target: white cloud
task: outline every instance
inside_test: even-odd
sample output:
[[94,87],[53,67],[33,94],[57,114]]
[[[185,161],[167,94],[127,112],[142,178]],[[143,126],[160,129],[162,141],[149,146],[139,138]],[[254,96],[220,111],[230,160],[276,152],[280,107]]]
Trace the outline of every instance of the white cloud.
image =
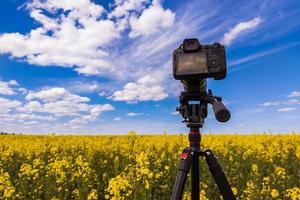
[[129,12],[132,11],[140,11],[144,8],[144,4],[150,1],[148,0],[126,0],[122,1],[115,1],[116,5],[117,5],[114,10],[110,13],[109,12],[109,16],[110,18],[115,17],[120,18],[129,15]]
[[42,104],[40,102],[36,101],[31,101],[29,102],[22,107],[21,107],[16,110],[23,112],[30,112],[28,113],[37,112],[42,112]]
[[16,91],[22,94],[26,94],[28,92],[26,88],[24,88],[20,87],[22,88],[17,88]]
[[91,108],[90,111],[92,115],[98,115],[103,112],[106,111],[115,110],[115,109],[112,105],[108,104],[102,104],[104,105],[97,104],[95,105],[93,105],[89,108]]
[[88,93],[98,91],[100,90],[100,84],[98,82],[94,81],[72,81],[74,82],[70,82],[66,87],[69,91],[81,93]]
[[28,121],[23,123],[26,125],[28,125],[39,124],[39,122],[37,121]]
[[77,125],[74,127],[77,127],[88,123],[89,122],[97,120],[98,116],[103,112],[108,111],[116,109],[109,104],[105,104],[103,105],[97,105],[91,109],[90,114],[86,115],[82,115],[73,119],[69,121],[69,124],[73,125]]
[[115,116],[114,121],[120,121],[121,119],[121,117],[116,117]]
[[283,107],[285,108],[281,108],[276,111],[280,112],[287,112],[296,110],[296,108],[294,107]]
[[85,124],[86,124],[90,121],[94,121],[95,120],[94,117],[93,117],[89,115],[85,115],[87,116],[83,116],[75,118],[69,121],[69,124],[73,126],[73,128],[78,128]]
[[8,83],[9,85],[14,86],[19,86],[19,85],[16,80],[10,80]]
[[166,85],[165,81],[167,76],[170,72],[170,62],[167,62],[162,68],[151,71],[151,75],[147,75],[143,76],[140,78],[135,82],[130,82],[126,84],[125,85],[122,90],[115,91],[109,98],[114,100],[115,101],[125,101],[128,103],[136,103],[140,101],[157,101],[162,100],[168,97],[168,95],[164,90],[164,86]]
[[38,115],[34,114],[22,113],[18,113],[16,114],[12,114],[11,117],[16,120],[37,120],[50,121],[54,121],[58,119],[56,118],[51,115]]
[[296,99],[290,99],[290,101],[289,99],[287,103],[291,105],[294,105],[299,104],[300,106],[300,100]]
[[85,97],[82,97],[78,95],[73,94],[68,91],[64,88],[59,87],[55,87],[53,88],[42,90],[38,92],[33,92],[31,91],[27,94],[26,99],[29,100],[38,99],[43,101],[44,102],[52,102],[60,100],[76,102],[85,102],[89,101],[89,98]]
[[300,97],[300,91],[294,91],[290,93],[287,97],[291,98],[296,97]]
[[104,92],[100,92],[98,95],[102,97],[106,96],[106,92],[102,91]]
[[171,11],[169,9],[165,10],[162,8],[160,4],[156,2],[147,9],[143,11],[143,12],[140,17],[132,16],[130,19],[131,32],[129,33],[129,37],[134,38],[134,37],[143,36],[147,36],[157,32],[162,29],[171,27],[174,23],[175,19],[175,14]]
[[171,115],[175,115],[173,116],[178,115],[181,114],[177,111],[175,111],[171,113]]
[[7,95],[12,95],[16,93],[14,90],[17,89],[12,87],[17,86],[19,85],[15,80],[11,80],[7,82],[3,81],[2,82],[0,78],[0,94]]
[[125,115],[131,117],[137,116],[140,116],[144,114],[145,113],[140,113],[130,112]]
[[52,114],[58,117],[67,116],[73,116],[80,115],[80,112],[87,112],[89,109],[89,105],[84,103],[80,103],[69,101],[59,100],[61,101],[56,101],[42,104],[36,101],[32,102],[32,101],[27,104],[24,105],[24,107],[17,109],[20,111],[32,113],[33,112],[47,113]]
[[231,29],[230,28],[229,32],[225,33],[223,37],[222,42],[223,43],[227,45],[229,45],[232,41],[240,36],[247,31],[248,31],[255,28],[256,27],[260,24],[261,24],[262,20],[260,17],[256,17],[251,20],[242,22],[241,22],[236,25]]
[[277,106],[281,104],[279,101],[269,101],[271,102],[266,102],[261,105],[267,107],[272,106]]
[[47,113],[52,114],[58,117],[67,116],[79,116],[83,120],[94,120],[103,112],[107,111],[114,110],[113,106],[109,104],[87,104],[90,100],[89,98],[80,96],[69,92],[64,88],[60,88],[57,87],[53,88],[47,89],[36,92],[30,91],[26,97],[26,99],[30,101],[22,107],[18,108],[18,111],[31,113],[34,112]]
[[162,87],[158,85],[150,85],[139,82],[135,83],[130,82],[125,85],[123,89],[115,92],[109,97],[115,101],[125,101],[129,103],[135,103],[139,101],[147,101],[151,100],[153,101],[157,101],[165,99],[168,95],[169,94],[165,93]]
[[0,97],[0,113],[8,113],[14,109],[15,109],[21,106],[23,104],[20,101],[7,99],[7,98]]
[[[102,6],[94,4],[94,3],[88,0],[73,1],[71,0],[59,1],[61,0],[49,0],[47,1],[35,0],[26,5],[31,8],[42,8],[53,12],[58,10],[59,9],[68,10],[73,11],[71,10],[75,10],[79,13],[74,13],[72,14],[85,15],[100,16],[98,15],[105,11],[104,10]],[[40,21],[40,16],[39,15],[36,20]]]

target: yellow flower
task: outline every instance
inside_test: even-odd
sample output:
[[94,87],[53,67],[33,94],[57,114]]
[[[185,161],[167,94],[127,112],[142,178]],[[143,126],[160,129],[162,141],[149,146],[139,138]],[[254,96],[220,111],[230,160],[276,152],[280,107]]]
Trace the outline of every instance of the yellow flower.
[[295,188],[287,189],[286,192],[285,196],[291,199],[292,200],[300,200],[300,188],[298,187],[293,187]]
[[9,174],[7,172],[3,172],[3,169],[0,169],[0,193],[3,197],[7,198],[12,197],[15,191],[15,189],[12,185],[12,183],[11,183]]
[[97,192],[97,190],[96,189],[92,189],[92,190],[88,195],[87,200],[94,200],[98,199]]
[[273,189],[272,188],[271,193],[272,198],[278,197],[279,196],[279,192],[275,189]]
[[238,191],[236,187],[231,187],[232,191],[234,194],[235,195],[237,195]]
[[252,172],[257,173],[258,173],[258,165],[256,164],[252,164]]
[[284,179],[286,178],[286,173],[284,168],[277,166],[275,169],[275,173],[279,178]]

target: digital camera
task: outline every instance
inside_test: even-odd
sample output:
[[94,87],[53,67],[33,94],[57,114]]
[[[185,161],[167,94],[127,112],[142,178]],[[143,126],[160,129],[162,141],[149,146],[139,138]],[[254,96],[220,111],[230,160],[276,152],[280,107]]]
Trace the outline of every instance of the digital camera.
[[182,44],[178,48],[174,50],[173,55],[173,75],[176,80],[197,80],[205,78],[213,78],[216,80],[221,80],[225,78],[227,73],[226,56],[225,48],[222,44],[217,43],[210,45],[201,45],[197,38],[190,39],[185,39]]

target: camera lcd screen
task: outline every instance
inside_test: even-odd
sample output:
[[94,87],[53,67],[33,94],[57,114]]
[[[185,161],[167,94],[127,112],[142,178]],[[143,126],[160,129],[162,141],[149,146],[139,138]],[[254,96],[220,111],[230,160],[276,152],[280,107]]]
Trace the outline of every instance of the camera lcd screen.
[[198,52],[194,53],[190,53],[180,54],[177,56],[177,67],[176,74],[179,75],[187,75],[200,74],[204,74],[208,73],[207,64],[207,57],[205,52]]

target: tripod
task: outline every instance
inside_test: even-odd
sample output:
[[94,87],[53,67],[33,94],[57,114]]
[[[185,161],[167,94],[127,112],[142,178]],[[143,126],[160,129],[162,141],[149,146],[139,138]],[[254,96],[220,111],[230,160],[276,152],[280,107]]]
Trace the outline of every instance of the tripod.
[[[199,156],[205,157],[207,163],[210,171],[224,200],[234,200],[236,199],[232,191],[229,183],[217,159],[210,149],[203,151],[200,150],[201,135],[199,129],[204,125],[204,120],[207,116],[207,103],[212,104],[213,110],[218,121],[223,122],[229,121],[230,113],[221,101],[223,100],[219,97],[213,96],[211,89],[207,92],[182,92],[180,98],[180,105],[177,109],[183,117],[185,122],[190,129],[189,138],[189,142],[190,146],[184,149],[182,154],[177,176],[171,199],[172,200],[181,200],[183,195],[184,186],[186,181],[187,175],[191,168],[191,183],[192,181],[191,194],[192,200],[200,200],[199,182],[200,184],[199,175]],[[200,103],[189,103],[197,101]]]

